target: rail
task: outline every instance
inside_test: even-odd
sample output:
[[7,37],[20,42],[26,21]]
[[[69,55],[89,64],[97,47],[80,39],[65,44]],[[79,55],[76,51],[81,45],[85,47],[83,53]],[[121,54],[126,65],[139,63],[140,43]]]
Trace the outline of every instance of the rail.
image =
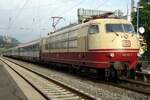
[[[48,100],[50,100],[54,98],[54,99],[58,98],[56,99],[61,99],[61,100],[65,98],[66,99],[70,99],[81,100],[79,99],[85,100],[83,99],[88,100],[93,100],[97,99],[83,92],[79,91],[79,90],[72,87],[66,85],[62,83],[61,82],[46,76],[41,73],[37,72],[25,67],[24,66],[14,62],[8,59],[1,58],[0,60],[4,62],[6,64],[18,74],[24,79],[32,86],[42,95]],[[36,84],[32,82],[35,82],[35,81],[31,82],[29,80],[30,77],[25,77],[22,75],[23,73],[22,74],[20,70],[20,72],[15,69],[17,67],[12,67],[12,64],[14,64],[18,67],[23,68],[25,70],[31,72],[29,73],[33,73],[38,76],[38,79],[41,78],[43,79],[41,80],[45,80],[49,82],[50,83],[47,83],[47,85],[51,84],[55,84],[54,85],[50,85],[53,86],[53,90],[51,91],[50,87],[51,86],[47,86],[46,88],[43,88],[37,85],[37,86],[33,84]],[[54,87],[58,87],[56,88],[54,90]],[[34,80],[35,79],[30,79],[30,80]],[[47,82],[45,82],[43,82],[45,83]],[[37,80],[38,81],[37,79],[36,82]]]
[[140,93],[150,95],[150,84],[145,82],[138,81],[124,78],[120,79],[121,83],[119,84],[117,84],[117,86],[127,89]]

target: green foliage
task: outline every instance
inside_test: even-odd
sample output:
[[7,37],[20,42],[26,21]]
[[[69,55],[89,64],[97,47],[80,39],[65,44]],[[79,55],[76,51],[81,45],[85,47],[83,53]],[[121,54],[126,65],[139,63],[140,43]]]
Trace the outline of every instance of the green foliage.
[[6,40],[8,39],[4,38],[6,37],[0,36],[0,48],[1,50],[13,47],[19,44],[20,42],[17,40],[11,37],[9,37],[9,41]]
[[[150,57],[150,0],[141,0],[139,4],[139,6],[144,6],[142,7],[144,8],[140,9],[139,20],[139,26],[143,26],[145,29],[145,33],[143,34],[145,39],[146,39],[147,44],[148,48],[146,49],[148,49],[145,53],[146,56],[149,57]],[[133,19],[133,23],[135,26],[136,28],[136,13],[133,13],[132,15]]]

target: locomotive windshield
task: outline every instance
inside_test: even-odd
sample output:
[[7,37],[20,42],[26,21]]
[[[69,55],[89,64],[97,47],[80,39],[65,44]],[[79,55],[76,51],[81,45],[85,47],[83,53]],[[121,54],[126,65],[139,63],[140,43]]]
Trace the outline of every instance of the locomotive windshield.
[[106,31],[109,32],[120,32],[131,33],[135,33],[135,32],[131,24],[106,24]]

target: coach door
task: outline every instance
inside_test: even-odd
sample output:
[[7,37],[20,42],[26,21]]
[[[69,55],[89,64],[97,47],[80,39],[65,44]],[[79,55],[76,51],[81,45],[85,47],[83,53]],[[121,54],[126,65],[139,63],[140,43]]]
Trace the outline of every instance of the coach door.
[[99,28],[100,27],[96,24],[93,24],[89,26],[88,33],[88,50],[91,50],[96,49],[97,45],[96,47],[97,43],[98,42],[96,42],[98,38]]

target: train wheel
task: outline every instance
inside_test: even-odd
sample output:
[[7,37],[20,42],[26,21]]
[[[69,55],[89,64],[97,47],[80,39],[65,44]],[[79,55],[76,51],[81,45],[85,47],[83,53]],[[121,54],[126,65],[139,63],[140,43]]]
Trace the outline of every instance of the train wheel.
[[105,69],[105,80],[108,81],[110,77],[110,69],[108,68],[109,69]]
[[135,78],[136,74],[134,69],[131,69],[130,72],[130,78],[135,80]]
[[116,82],[118,78],[117,72],[118,71],[114,69],[116,68],[112,67],[110,69],[110,80],[114,82]]
[[105,80],[105,69],[98,69],[98,72],[97,77],[102,80]]

